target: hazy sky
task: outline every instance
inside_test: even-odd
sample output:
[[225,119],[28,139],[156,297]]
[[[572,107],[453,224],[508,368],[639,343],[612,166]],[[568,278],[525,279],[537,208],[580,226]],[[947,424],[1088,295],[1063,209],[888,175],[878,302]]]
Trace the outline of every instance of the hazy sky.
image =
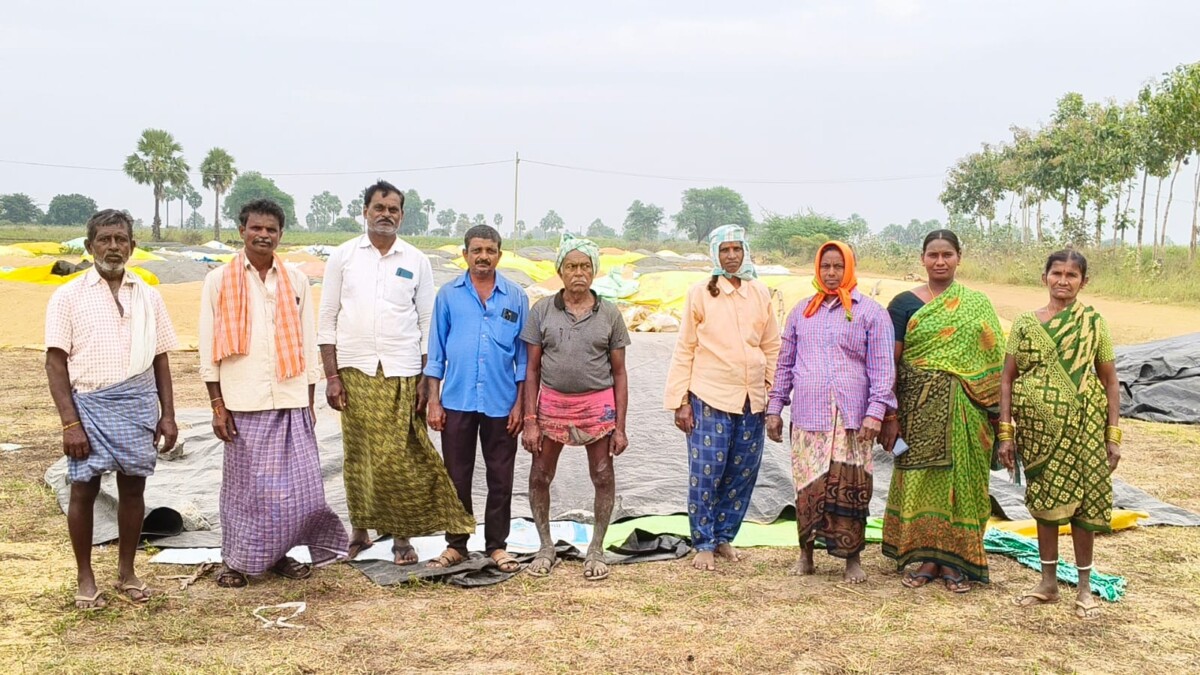
[[[629,202],[640,198],[676,212],[683,188],[724,184],[741,191],[755,214],[813,209],[840,217],[860,212],[876,231],[891,222],[946,217],[937,199],[946,167],[984,142],[1005,140],[1010,125],[1034,126],[1047,119],[1059,95],[1074,89],[1090,99],[1130,99],[1143,83],[1180,63],[1200,59],[1195,36],[1200,10],[1195,2],[936,2],[921,0],[774,2],[473,2],[469,3],[181,1],[80,3],[5,0],[0,20],[0,67],[6,86],[0,113],[0,159],[118,169],[145,127],[172,131],[194,169],[213,145],[232,152],[240,169],[273,174],[304,216],[312,195],[328,189],[347,201],[378,176],[415,189],[442,208],[504,215],[504,233],[512,229],[513,164],[433,171],[394,172],[401,169],[521,158],[577,167],[698,179],[682,181],[592,173],[521,163],[520,216],[531,227],[552,208],[576,231],[598,217],[618,230]],[[0,193],[27,192],[44,207],[56,193],[81,192],[150,221],[151,192],[115,172],[33,167],[0,162]],[[1190,181],[1179,180],[1169,233],[1184,242],[1191,218]],[[738,179],[810,181],[804,184],[767,185]],[[205,191],[204,215],[211,221],[212,194]],[[359,175],[277,175],[339,172]]]

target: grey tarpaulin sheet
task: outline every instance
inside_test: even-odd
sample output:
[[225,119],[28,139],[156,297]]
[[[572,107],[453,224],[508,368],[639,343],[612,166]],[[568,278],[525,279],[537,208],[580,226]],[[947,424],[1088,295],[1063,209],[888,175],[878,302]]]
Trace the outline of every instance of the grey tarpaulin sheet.
[[1188,335],[1132,346],[1118,348],[1116,365],[1121,387],[1121,415],[1149,421],[1200,424],[1200,332]]
[[[674,428],[672,413],[662,409],[663,386],[676,334],[635,334],[626,355],[630,382],[629,449],[614,461],[618,491],[613,519],[687,512],[688,465],[682,433]],[[148,513],[157,508],[159,517],[178,513],[184,532],[154,540],[159,547],[220,547],[218,504],[221,479],[222,443],[212,434],[207,410],[187,410],[177,413],[184,447],[181,459],[160,460],[156,474],[147,481],[145,497]],[[748,516],[751,521],[772,522],[793,505],[794,496],[789,455],[782,445],[768,442]],[[565,450],[551,491],[551,518],[566,520],[589,520],[592,508],[592,491],[583,448]],[[327,408],[319,390],[317,429],[327,501],[349,527],[343,481],[341,435],[337,413]],[[1119,482],[1117,506],[1151,512],[1151,524],[1200,525],[1200,517],[1161,503]],[[101,496],[97,501],[94,541],[98,543],[116,539],[116,483],[111,475],[103,478]],[[995,474],[991,490],[1005,513],[1012,519],[1027,518],[1019,486],[1011,485],[1004,474]],[[526,491],[530,456],[521,449],[517,459],[513,507],[513,517],[531,517]],[[890,456],[876,452],[875,493],[870,506],[872,515],[882,515],[891,473]],[[64,511],[69,499],[65,458],[48,469],[45,480],[55,490]],[[477,514],[482,514],[486,491],[482,460],[476,463],[474,500]],[[154,531],[170,535],[169,527],[159,525]],[[439,434],[430,435],[439,447]]]
[[[635,334],[626,356],[631,389],[627,430],[631,447],[614,461],[618,492],[613,515],[614,519],[685,511],[688,472],[684,438],[673,425],[673,414],[663,409],[663,389],[676,334]],[[185,456],[171,461],[160,460],[155,475],[148,480],[145,495],[147,508],[166,507],[182,514],[186,532],[154,541],[159,547],[214,547],[220,545],[218,506],[221,478],[222,444],[212,433],[207,410],[181,410],[177,414]],[[748,517],[759,522],[771,522],[794,503],[790,461],[783,445],[768,442]],[[592,490],[583,448],[566,448],[551,491],[551,518],[586,521],[592,512]],[[323,393],[318,390],[318,434],[327,501],[349,526],[341,471],[342,451],[338,414],[325,406]],[[102,494],[97,503],[94,541],[98,543],[116,539],[115,481],[110,475],[102,481]],[[531,517],[526,491],[530,462],[527,452],[519,450],[513,499],[513,517]],[[65,475],[66,463],[64,458],[47,471],[46,480],[57,493],[60,504],[65,508],[70,494]],[[476,464],[474,501],[477,514],[482,514],[486,493],[484,470],[481,458]],[[431,433],[434,444],[440,448],[440,434]]]

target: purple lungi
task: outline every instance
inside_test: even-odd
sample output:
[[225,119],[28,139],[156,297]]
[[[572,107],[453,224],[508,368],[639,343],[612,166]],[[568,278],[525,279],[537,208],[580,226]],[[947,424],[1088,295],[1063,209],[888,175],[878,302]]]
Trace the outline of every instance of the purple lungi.
[[319,456],[313,425],[306,408],[231,413],[237,430],[234,442],[225,444],[220,510],[223,562],[233,570],[252,576],[264,573],[296,546],[308,545],[314,566],[331,563],[347,555],[348,539],[344,526],[325,501]]

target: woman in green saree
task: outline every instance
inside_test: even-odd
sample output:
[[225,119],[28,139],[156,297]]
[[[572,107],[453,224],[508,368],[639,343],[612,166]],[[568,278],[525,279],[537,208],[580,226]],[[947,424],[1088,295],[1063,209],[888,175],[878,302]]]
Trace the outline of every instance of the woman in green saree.
[[1075,250],[1063,250],[1050,255],[1042,278],[1050,293],[1046,307],[1019,315],[1012,325],[1001,383],[1000,461],[1013,472],[1022,463],[1027,484],[1026,505],[1036,521],[1043,578],[1037,586],[1013,599],[1021,607],[1059,602],[1057,571],[1059,526],[1070,523],[1079,581],[1074,613],[1081,619],[1094,619],[1100,610],[1089,589],[1095,532],[1109,532],[1113,497],[1111,475],[1120,460],[1119,383],[1114,364],[1114,349],[1105,321],[1097,312],[1077,301],[1078,292],[1087,284],[1087,260]]
[[921,257],[929,278],[927,284],[896,296],[889,306],[896,334],[898,411],[886,420],[880,437],[884,447],[891,452],[899,436],[909,448],[896,458],[884,519],[882,552],[902,569],[914,562],[921,565],[903,575],[903,584],[914,589],[940,577],[947,589],[960,594],[971,590],[971,582],[988,582],[988,567],[982,539],[991,510],[988,487],[994,435],[993,422],[999,399],[1000,376],[1004,352],[1003,335],[999,320],[987,297],[956,282],[955,273],[961,257],[961,246],[955,233],[939,229],[926,236]]

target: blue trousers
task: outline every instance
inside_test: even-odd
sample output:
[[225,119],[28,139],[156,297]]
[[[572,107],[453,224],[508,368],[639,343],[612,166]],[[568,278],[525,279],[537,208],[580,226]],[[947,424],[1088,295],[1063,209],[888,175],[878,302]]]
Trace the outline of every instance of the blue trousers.
[[732,542],[739,530],[749,504],[761,463],[765,428],[764,413],[751,414],[748,400],[741,414],[733,414],[712,408],[695,396],[689,394],[695,426],[688,440],[689,466],[689,483],[688,508],[693,547],[699,551],[713,551],[718,545]]

